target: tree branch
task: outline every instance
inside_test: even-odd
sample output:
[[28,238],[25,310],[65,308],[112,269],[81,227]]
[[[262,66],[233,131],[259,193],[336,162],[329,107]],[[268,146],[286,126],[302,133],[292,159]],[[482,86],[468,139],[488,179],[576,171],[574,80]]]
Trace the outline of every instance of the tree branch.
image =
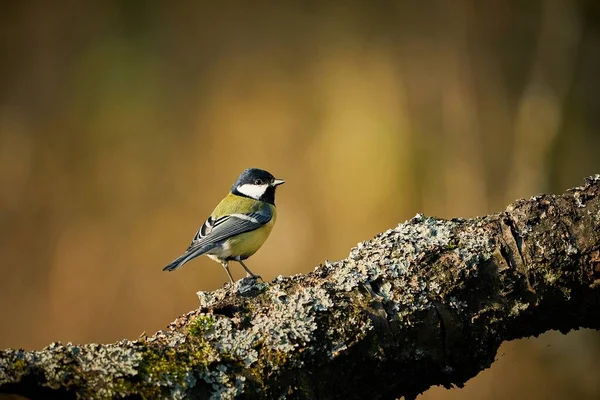
[[501,213],[478,218],[443,220],[420,215],[353,248],[346,260],[324,263],[308,274],[280,277],[269,283],[246,279],[212,292],[199,292],[200,308],[181,317],[151,337],[109,344],[63,345],[57,342],[40,351],[0,350],[0,393],[22,394],[31,398],[53,396],[88,398],[126,397],[161,398],[367,398],[392,399],[403,395],[411,399],[433,385],[459,386],[491,364],[502,341],[537,335],[554,328],[563,332],[582,327],[600,328],[600,175],[587,179],[585,185],[559,196],[543,195],[515,202]]

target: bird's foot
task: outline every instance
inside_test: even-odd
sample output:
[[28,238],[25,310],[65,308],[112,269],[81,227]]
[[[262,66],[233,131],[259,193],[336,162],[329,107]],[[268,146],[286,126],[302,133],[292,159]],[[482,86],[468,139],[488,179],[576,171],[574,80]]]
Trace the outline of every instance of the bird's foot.
[[231,281],[227,282],[223,283],[223,284],[222,288],[225,289],[229,289],[234,287],[236,283],[234,281]]
[[233,290],[241,294],[246,294],[255,291],[259,289],[261,284],[258,283],[257,276],[247,276],[236,282],[236,285]]

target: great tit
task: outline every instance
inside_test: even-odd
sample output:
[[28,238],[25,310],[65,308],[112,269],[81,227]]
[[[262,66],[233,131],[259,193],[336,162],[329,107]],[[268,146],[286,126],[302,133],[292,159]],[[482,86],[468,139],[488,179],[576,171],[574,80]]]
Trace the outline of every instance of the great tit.
[[228,275],[230,281],[233,285],[233,280],[229,267],[229,261],[236,261],[240,263],[250,277],[258,278],[259,276],[250,271],[243,261],[254,254],[263,244],[268,237],[276,220],[275,189],[286,181],[278,179],[265,170],[250,168],[241,173],[232,187],[230,192],[217,206],[212,213],[199,229],[185,253],[163,268],[163,271],[172,271],[179,268],[192,259],[205,254],[212,259],[221,263]]

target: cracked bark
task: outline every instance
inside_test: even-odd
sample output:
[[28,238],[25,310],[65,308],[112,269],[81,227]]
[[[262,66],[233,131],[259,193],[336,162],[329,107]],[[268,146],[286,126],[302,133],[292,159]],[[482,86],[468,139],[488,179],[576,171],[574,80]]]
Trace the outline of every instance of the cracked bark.
[[413,398],[433,385],[460,386],[492,363],[502,341],[538,335],[552,328],[564,332],[582,327],[598,329],[600,325],[600,175],[587,179],[585,185],[558,196],[542,195],[513,203],[503,212],[479,218],[443,220],[420,215],[353,248],[347,259],[320,265],[309,274],[280,277],[269,283],[245,279],[213,292],[199,292],[200,308],[181,317],[153,336],[110,344],[64,345],[57,342],[40,351],[0,350],[0,393],[20,394],[33,398],[49,397],[84,398],[140,397],[145,398],[396,398],[402,396]]

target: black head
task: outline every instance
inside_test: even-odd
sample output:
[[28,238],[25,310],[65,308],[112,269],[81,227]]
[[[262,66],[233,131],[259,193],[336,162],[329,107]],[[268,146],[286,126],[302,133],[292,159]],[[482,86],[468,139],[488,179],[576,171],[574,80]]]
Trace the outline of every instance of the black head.
[[241,196],[252,198],[266,202],[275,205],[275,190],[278,185],[285,183],[285,181],[276,178],[271,174],[264,170],[253,168],[249,168],[242,172],[234,184],[231,190],[232,193]]

